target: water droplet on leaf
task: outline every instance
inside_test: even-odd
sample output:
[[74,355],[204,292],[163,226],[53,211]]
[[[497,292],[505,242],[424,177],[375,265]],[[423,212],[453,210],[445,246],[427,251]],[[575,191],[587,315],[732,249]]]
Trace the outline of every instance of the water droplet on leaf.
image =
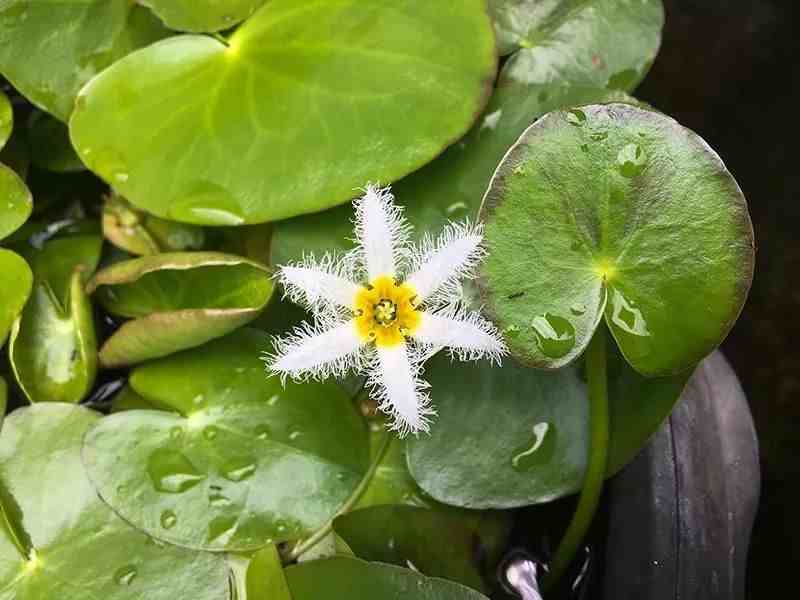
[[613,324],[625,332],[635,336],[644,337],[651,336],[646,321],[640,309],[636,307],[635,303],[625,298],[618,289],[614,289],[611,298],[612,317],[611,318]]
[[581,110],[576,108],[568,110],[566,117],[567,122],[575,126],[581,126],[585,123],[587,119],[586,114]]
[[620,173],[625,177],[632,178],[640,174],[646,166],[646,155],[643,149],[637,144],[631,143],[623,147],[618,154],[617,159],[617,163]]
[[158,449],[151,454],[148,460],[147,470],[153,486],[157,491],[167,493],[182,493],[192,488],[204,480],[206,476],[198,471],[187,457],[179,452],[163,449]]
[[550,358],[559,358],[564,356],[572,350],[575,344],[575,331],[573,326],[568,320],[562,317],[548,313],[534,318],[531,325],[536,336],[538,346],[544,355]]
[[114,581],[119,585],[126,586],[130,586],[138,574],[137,570],[133,565],[128,565],[117,570],[114,575]]
[[256,471],[256,465],[253,463],[249,463],[244,465],[232,468],[224,472],[223,476],[227,479],[233,482],[240,482],[250,478]]
[[169,510],[165,510],[160,516],[160,520],[161,526],[165,529],[170,529],[176,525],[177,521],[177,516],[173,511]]
[[540,422],[533,425],[532,430],[533,439],[515,450],[512,456],[511,461],[512,468],[520,472],[528,471],[537,466],[541,466],[552,458],[555,447],[555,427],[550,423],[544,422]]

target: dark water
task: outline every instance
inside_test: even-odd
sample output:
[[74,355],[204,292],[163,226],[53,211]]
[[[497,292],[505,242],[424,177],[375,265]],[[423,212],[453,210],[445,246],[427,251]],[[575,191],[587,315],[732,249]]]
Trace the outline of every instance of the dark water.
[[789,590],[790,567],[800,566],[800,373],[800,284],[800,143],[798,112],[800,101],[800,6],[789,0],[666,0],[667,23],[662,51],[651,72],[636,94],[699,133],[718,151],[748,197],[758,248],[755,281],[745,310],[723,348],[739,375],[750,401],[761,443],[763,483],[761,506],[755,528],[749,572],[749,597],[763,598],[767,590],[779,586]]

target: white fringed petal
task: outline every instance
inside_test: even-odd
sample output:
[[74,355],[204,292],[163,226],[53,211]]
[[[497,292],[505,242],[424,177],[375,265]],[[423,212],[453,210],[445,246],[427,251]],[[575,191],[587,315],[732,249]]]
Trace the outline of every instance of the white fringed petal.
[[287,376],[296,379],[324,379],[330,376],[342,376],[351,369],[360,369],[364,358],[361,340],[352,321],[348,321],[326,330],[306,324],[295,328],[291,334],[280,338],[273,338],[274,354],[266,354],[264,358],[267,370],[279,374],[284,382]]
[[411,275],[405,280],[417,290],[419,301],[424,301],[433,298],[433,304],[456,302],[460,299],[460,280],[471,275],[472,271],[485,255],[485,251],[482,245],[483,235],[482,225],[473,225],[466,222],[448,224],[440,236],[435,240],[428,236],[423,239],[420,249],[415,255]]
[[485,357],[491,361],[499,364],[507,349],[500,333],[495,326],[475,312],[471,312],[463,308],[453,307],[440,313],[423,312],[421,322],[413,335],[415,341],[430,348],[446,348],[461,360],[475,360]]
[[305,257],[302,263],[280,267],[277,276],[285,291],[285,295],[294,303],[308,308],[313,311],[321,305],[329,304],[343,308],[351,308],[356,294],[361,287],[351,280],[351,270],[348,266],[346,257],[337,258],[331,255],[325,255],[318,263],[313,256]]
[[397,276],[402,264],[404,255],[407,250],[409,234],[409,227],[403,215],[402,207],[393,204],[394,197],[388,188],[379,188],[368,184],[364,196],[354,202],[355,210],[355,233],[363,258],[369,280],[384,275]]
[[428,432],[430,419],[435,412],[430,405],[430,398],[425,391],[429,385],[419,377],[420,365],[410,354],[410,350],[405,343],[391,347],[378,348],[374,368],[370,369],[368,384],[375,394],[375,400],[379,402],[379,408],[391,417],[393,421],[390,428],[397,431],[402,438],[409,433]]

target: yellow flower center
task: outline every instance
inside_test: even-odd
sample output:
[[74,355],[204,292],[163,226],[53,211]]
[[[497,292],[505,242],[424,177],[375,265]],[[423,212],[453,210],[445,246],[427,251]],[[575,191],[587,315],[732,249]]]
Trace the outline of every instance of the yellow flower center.
[[377,346],[384,347],[394,346],[404,342],[406,336],[411,335],[419,325],[421,317],[414,303],[417,293],[408,283],[397,284],[391,276],[378,276],[366,287],[361,288],[356,295],[353,308],[355,315],[355,322],[358,333],[364,341],[374,341]]

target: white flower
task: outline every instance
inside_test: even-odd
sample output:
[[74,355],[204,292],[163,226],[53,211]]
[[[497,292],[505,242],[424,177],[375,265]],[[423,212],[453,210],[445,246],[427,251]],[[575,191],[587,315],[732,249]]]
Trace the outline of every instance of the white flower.
[[315,317],[314,325],[305,323],[286,337],[274,339],[275,354],[265,355],[268,371],[300,380],[344,375],[349,369],[367,375],[367,384],[380,408],[392,417],[392,427],[402,435],[428,430],[430,418],[434,413],[426,390],[430,386],[420,377],[424,360],[443,347],[462,360],[473,360],[485,356],[498,363],[507,350],[497,329],[477,313],[468,311],[461,302],[460,280],[470,275],[484,255],[481,225],[449,224],[437,239],[426,238],[418,249],[413,249],[409,242],[410,228],[389,190],[368,186],[363,197],[354,202],[356,249],[339,258],[328,254],[317,262],[311,255],[298,264],[280,267],[277,275],[290,299],[310,309]]

